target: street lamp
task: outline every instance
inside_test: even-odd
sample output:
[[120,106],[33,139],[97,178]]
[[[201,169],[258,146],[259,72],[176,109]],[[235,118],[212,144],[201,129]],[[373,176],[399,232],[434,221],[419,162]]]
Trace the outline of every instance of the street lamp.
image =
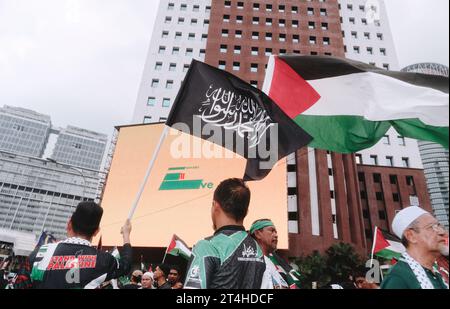
[[83,178],[83,185],[82,198],[82,202],[85,198],[85,189],[87,185],[86,177],[85,176],[82,171],[69,165],[65,164],[63,164],[51,158],[46,158],[46,160],[52,163],[66,167],[75,171]]

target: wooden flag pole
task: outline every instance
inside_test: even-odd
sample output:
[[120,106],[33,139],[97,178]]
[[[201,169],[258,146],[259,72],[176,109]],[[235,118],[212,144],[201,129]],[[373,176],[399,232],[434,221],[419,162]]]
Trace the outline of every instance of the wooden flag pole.
[[134,202],[128,216],[128,219],[131,220],[135,212],[149,177],[155,163],[157,157],[160,151],[162,145],[169,132],[169,127],[167,126],[166,125],[161,135],[160,139],[154,152],[151,160],[148,167],[143,181],[134,201]]

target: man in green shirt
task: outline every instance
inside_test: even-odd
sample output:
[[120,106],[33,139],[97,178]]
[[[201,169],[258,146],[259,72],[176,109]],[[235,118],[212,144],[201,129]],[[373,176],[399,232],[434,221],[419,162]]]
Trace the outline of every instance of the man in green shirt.
[[445,236],[446,232],[440,224],[431,214],[419,207],[413,206],[404,209],[397,214],[394,219],[392,225],[393,232],[399,237],[406,248],[406,252],[404,253],[399,261],[392,269],[386,277],[381,286],[382,289],[448,289],[441,276],[434,266],[437,258],[440,254],[441,245],[445,243]]
[[260,289],[265,268],[264,256],[258,244],[246,231],[243,225],[244,219],[247,214],[250,200],[250,190],[242,179],[229,179],[222,182],[215,190],[211,210],[212,225],[215,232],[213,236],[200,241],[194,246],[185,282],[185,289]]

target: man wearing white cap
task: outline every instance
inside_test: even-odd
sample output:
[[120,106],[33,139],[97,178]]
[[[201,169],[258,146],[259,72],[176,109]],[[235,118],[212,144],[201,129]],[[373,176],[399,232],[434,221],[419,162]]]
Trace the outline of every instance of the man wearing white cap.
[[411,206],[400,211],[395,217],[392,223],[392,231],[399,237],[406,248],[406,252],[402,256],[398,263],[394,266],[381,285],[381,289],[448,289],[439,273],[434,267],[437,258],[440,254],[440,250],[442,245],[445,241],[446,232],[437,220],[428,212],[419,207]]

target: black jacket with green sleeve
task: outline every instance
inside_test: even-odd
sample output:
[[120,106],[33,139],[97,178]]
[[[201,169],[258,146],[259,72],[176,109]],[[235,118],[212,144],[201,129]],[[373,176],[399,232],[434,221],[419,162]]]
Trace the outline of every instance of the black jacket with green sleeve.
[[265,264],[263,254],[261,249],[257,243],[245,230],[243,226],[227,226],[220,229],[211,237],[200,241],[194,246],[185,282],[185,289],[260,289],[265,268]]

